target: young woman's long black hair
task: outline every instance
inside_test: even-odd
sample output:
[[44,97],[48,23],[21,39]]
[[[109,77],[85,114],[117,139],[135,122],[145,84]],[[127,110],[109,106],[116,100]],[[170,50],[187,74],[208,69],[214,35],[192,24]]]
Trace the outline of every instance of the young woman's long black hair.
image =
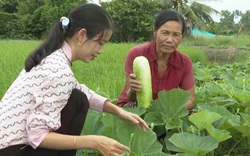
[[90,4],[83,4],[76,7],[69,13],[68,18],[70,19],[70,23],[69,26],[65,31],[62,27],[62,25],[60,21],[56,22],[52,28],[48,36],[44,42],[28,56],[25,62],[25,68],[26,72],[28,72],[34,67],[38,65],[43,59],[62,46],[65,39],[66,38],[72,38],[76,32],[83,28],[87,30],[86,31],[88,39],[90,39],[106,30],[111,30],[112,32],[114,28],[114,24],[112,19],[109,13],[98,5],[89,3]]

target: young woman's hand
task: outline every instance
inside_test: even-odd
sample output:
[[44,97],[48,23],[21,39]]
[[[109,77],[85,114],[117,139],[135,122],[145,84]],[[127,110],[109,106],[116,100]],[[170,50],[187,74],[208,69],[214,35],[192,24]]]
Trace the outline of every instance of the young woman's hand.
[[92,135],[79,135],[81,136],[66,135],[53,132],[49,132],[45,137],[39,147],[51,149],[61,150],[82,149],[94,149],[99,151],[102,155],[107,156],[123,156],[125,151],[126,151],[130,152],[130,148],[126,146],[111,138],[105,137],[106,136]]
[[126,111],[122,109],[120,109],[120,111],[118,115],[117,116],[121,119],[128,122],[129,123],[136,125],[140,128],[140,129],[145,131],[150,129],[146,123],[141,117],[136,114]]
[[102,155],[107,156],[123,156],[125,151],[129,151],[130,153],[130,148],[121,144],[115,140],[112,139],[104,136],[96,136],[98,137],[98,141],[96,147],[96,148]]
[[108,100],[104,103],[103,111],[106,112],[110,113],[125,121],[127,121],[129,123],[136,125],[141,129],[145,131],[148,130],[149,130],[149,128],[145,121],[139,116],[137,114],[129,112],[119,107],[112,103]]

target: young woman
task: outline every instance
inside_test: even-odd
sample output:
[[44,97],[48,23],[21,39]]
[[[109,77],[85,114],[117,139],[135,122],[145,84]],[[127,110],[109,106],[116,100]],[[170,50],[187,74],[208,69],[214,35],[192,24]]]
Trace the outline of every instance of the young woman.
[[136,92],[139,92],[141,87],[141,83],[136,80],[136,76],[133,72],[133,60],[138,56],[145,56],[148,60],[150,65],[152,81],[152,85],[153,99],[157,99],[157,95],[159,91],[164,90],[170,90],[174,88],[181,88],[188,91],[190,95],[190,100],[186,104],[186,108],[190,110],[192,109],[194,101],[194,74],[191,60],[188,56],[178,51],[177,48],[182,38],[185,31],[185,23],[184,19],[181,15],[174,11],[170,10],[164,10],[158,14],[155,20],[153,32],[155,39],[154,41],[136,46],[131,49],[128,53],[126,59],[125,65],[126,83],[124,88],[121,93],[119,98],[116,104],[122,107],[137,107],[136,96]]
[[99,6],[94,4],[83,4],[74,8],[70,13],[68,17],[63,17],[55,25],[52,29],[47,39],[35,50],[27,57],[24,68],[20,74],[10,87],[0,102],[0,156],[74,156],[76,153],[76,149],[90,148],[99,150],[104,156],[115,156],[122,155],[124,151],[129,151],[129,148],[110,138],[92,135],[80,136],[85,120],[88,108],[111,113],[122,119],[139,126],[143,130],[149,129],[145,122],[137,115],[123,110],[110,102],[108,99],[97,94],[86,86],[78,83],[71,69],[72,62],[78,60],[89,62],[97,57],[101,52],[103,46],[110,38],[113,32],[113,22],[109,14]]

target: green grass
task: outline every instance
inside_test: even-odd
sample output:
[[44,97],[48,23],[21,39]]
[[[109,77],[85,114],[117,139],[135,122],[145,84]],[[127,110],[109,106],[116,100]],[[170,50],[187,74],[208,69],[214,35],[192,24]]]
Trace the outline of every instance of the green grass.
[[110,98],[114,100],[117,99],[122,89],[125,84],[125,80],[124,65],[126,55],[130,48],[136,44],[131,43],[117,44],[109,43],[104,46],[103,53],[95,60],[87,64],[78,61],[78,62],[73,63],[73,70],[79,82],[85,84],[90,88],[100,94]]
[[[104,47],[103,52],[100,56],[93,61],[87,64],[79,61],[73,63],[72,69],[75,75],[79,82],[85,84],[90,88],[100,94],[109,98],[113,100],[117,99],[125,83],[124,64],[125,59],[126,55],[130,48],[139,43],[107,43]],[[6,40],[0,40],[0,81],[1,85],[0,92],[0,100],[8,88],[18,75],[24,66],[24,61],[28,54],[40,44],[40,41]],[[202,48],[207,48],[207,46],[215,43],[217,48],[221,46],[229,47],[229,43],[228,38],[224,39],[222,38],[219,40],[226,40],[224,41],[220,41],[221,45],[216,44],[218,41],[214,39],[210,38],[185,38],[182,42],[178,49],[182,52],[190,56],[191,60],[194,62],[199,62],[206,63],[207,59]],[[243,36],[244,37],[239,38],[238,43],[240,47],[244,47],[243,53],[236,53],[233,58],[233,61],[237,61],[241,62],[243,60],[250,60],[249,43],[247,37]]]
[[[134,43],[129,43],[119,44],[107,43],[104,47],[103,52],[100,56],[93,61],[87,64],[83,62],[77,61],[73,63],[72,69],[75,75],[79,82],[85,84],[90,88],[98,93],[107,97],[111,99],[117,99],[125,83],[124,67],[124,63],[126,55],[130,48],[136,44]],[[2,40],[0,43],[0,81],[1,85],[0,92],[0,100],[4,94],[11,84],[17,77],[24,66],[24,62],[27,56],[33,49],[37,47],[41,43],[38,41],[13,41]]]
[[[116,100],[118,97],[125,84],[124,63],[127,52],[137,43],[121,43],[117,44],[113,43],[107,43],[104,47],[103,52],[100,56],[93,61],[87,64],[83,62],[77,61],[73,63],[72,69],[75,75],[79,82],[85,84],[90,88],[100,94],[113,100]],[[25,57],[41,42],[37,41],[0,41],[0,64],[1,68],[0,71],[1,75],[0,80],[1,84],[3,84],[0,90],[0,97],[2,97],[4,93],[15,79],[18,75],[24,66]],[[197,56],[203,59],[203,53],[195,47],[180,47],[180,50],[192,57],[191,59],[196,62],[200,59]]]
[[37,41],[16,41],[10,40],[12,41],[6,40],[2,40],[0,43],[0,82],[1,86],[0,91],[0,99],[1,99],[3,95],[11,84],[16,78],[24,66],[24,62],[26,57],[30,52],[32,50],[40,43]]
[[[249,61],[250,55],[250,48],[249,35],[240,34],[238,38],[236,40],[236,35],[232,36],[227,36],[205,37],[197,37],[199,36],[184,38],[182,41],[182,45],[186,47],[190,47],[194,46],[194,47],[199,49],[205,53],[208,61],[215,62],[217,62],[221,64],[237,62],[242,62]],[[231,50],[230,49],[232,50],[232,54],[230,58],[230,60],[228,60],[228,54],[227,52]],[[184,48],[185,51],[189,48]],[[187,52],[190,52],[191,48],[190,50]],[[202,60],[202,56],[198,56],[201,57]]]
[[235,48],[241,48],[243,47],[247,49],[250,49],[249,35],[239,35],[239,36],[236,41],[236,36],[225,36],[207,37],[202,37],[198,36],[185,38],[182,40],[182,44],[184,45],[202,47],[221,49],[223,49],[231,47],[234,43],[235,41]]
[[[79,82],[85,84],[90,88],[100,94],[109,98],[113,100],[117,99],[125,83],[124,65],[125,59],[127,52],[137,43],[121,43],[117,44],[113,43],[107,43],[104,47],[103,52],[100,56],[93,61],[87,64],[79,61],[73,63],[72,69],[75,75]],[[0,41],[0,65],[1,67],[0,72],[3,76],[0,78],[0,82],[3,84],[0,91],[0,97],[2,97],[4,93],[15,79],[23,68],[25,59],[28,54],[41,42],[37,41]],[[191,56],[196,63],[198,59],[197,56],[203,58],[203,53],[195,47],[186,47],[180,47],[181,51],[183,50],[186,54]]]
[[178,50],[182,52],[183,53],[188,55],[192,61],[194,63],[198,62],[205,63],[207,62],[207,57],[205,53],[200,49],[194,46],[187,46],[183,45],[185,46],[180,45],[178,48]]

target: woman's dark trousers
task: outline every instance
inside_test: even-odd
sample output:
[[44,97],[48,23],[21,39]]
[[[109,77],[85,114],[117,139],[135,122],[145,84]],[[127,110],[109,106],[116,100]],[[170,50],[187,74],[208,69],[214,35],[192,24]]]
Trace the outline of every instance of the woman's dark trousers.
[[[61,126],[58,130],[54,131],[57,133],[71,135],[80,135],[84,124],[89,107],[89,103],[87,98],[85,94],[81,91],[76,89],[74,89],[66,105],[63,109],[61,113]],[[76,154],[76,150],[54,150],[42,148],[37,147],[39,148],[34,149],[30,146],[21,145],[17,145],[15,146],[11,146],[7,148],[0,150],[0,156],[75,156]]]

